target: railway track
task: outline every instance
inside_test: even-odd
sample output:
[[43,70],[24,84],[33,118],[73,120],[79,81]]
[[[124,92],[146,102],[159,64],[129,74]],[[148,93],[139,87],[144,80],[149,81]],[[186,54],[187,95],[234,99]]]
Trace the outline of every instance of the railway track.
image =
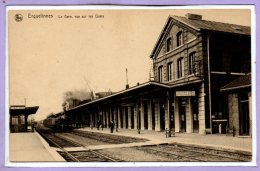
[[[118,162],[123,160],[116,159],[109,156],[93,150],[87,149],[84,145],[61,136],[56,135],[49,130],[47,132],[46,130],[42,131],[41,129],[37,128],[37,132],[51,145],[60,149],[59,153],[66,161],[71,162]],[[85,149],[84,151],[76,151],[70,152],[65,149],[65,147],[81,147]]]
[[119,162],[123,160],[113,159],[115,158],[113,158],[98,152],[91,150],[87,149],[89,150],[83,151],[81,151],[69,152],[67,153],[63,151],[59,152],[60,155],[68,162],[72,162],[76,161],[74,160],[69,156],[70,155],[77,159],[77,162]]
[[[195,153],[193,154],[209,155],[212,157],[214,156],[223,160],[228,161],[228,160],[233,161],[245,161],[243,162],[251,161],[252,159],[252,155],[248,154],[228,151],[219,150],[215,149],[211,149],[199,147],[193,148],[195,147],[180,145],[168,145],[164,147],[168,150],[176,149],[176,148],[180,149],[184,151],[189,151]],[[211,161],[210,159],[209,161]]]
[[138,150],[141,150],[147,152],[145,153],[149,153],[172,159],[174,161],[194,161],[201,162],[204,160],[198,159],[196,157],[192,157],[185,155],[181,154],[181,151],[180,153],[176,153],[176,151],[168,151],[157,149],[150,147],[137,147]]
[[[124,161],[119,159],[123,153],[119,155],[112,155],[107,151],[91,150],[86,147],[86,142],[84,145],[83,141],[79,141],[70,137],[72,134],[78,136],[85,137],[89,139],[94,139],[101,142],[105,142],[108,144],[119,144],[133,142],[135,138],[124,139],[124,136],[107,135],[100,133],[96,133],[81,131],[76,131],[66,132],[66,134],[55,133],[51,130],[37,130],[51,145],[59,148],[60,149],[59,153],[66,161],[71,162],[119,162]],[[162,145],[152,146],[147,146],[133,147],[133,154],[135,150],[142,151],[149,155],[159,156],[173,162],[179,161],[180,162],[247,162],[252,160],[251,154],[228,151],[219,150],[215,149],[211,149],[200,147],[196,147],[187,145],[177,144],[166,144]],[[85,150],[79,151],[66,151],[67,147],[80,147]],[[139,141],[145,141],[144,140],[136,138],[138,142]],[[124,158],[125,162],[129,159]]]
[[251,161],[251,155],[225,151],[212,149],[208,149],[204,148],[187,146],[181,145],[157,145],[159,146],[147,147],[137,147],[138,150],[140,150],[144,151],[148,153],[154,154],[169,158],[172,158],[173,161],[184,161],[205,162],[246,162]]
[[79,130],[75,130],[69,133],[71,133],[80,136],[84,137],[89,138],[100,141],[110,144],[121,144],[126,143],[139,142],[143,142],[148,141],[147,139],[137,138],[123,136],[115,135],[110,135],[112,134],[107,135],[102,133],[81,131]]
[[[78,162],[80,161],[72,155],[66,150],[61,146],[59,144],[60,141],[61,143],[60,139],[58,140],[54,138],[56,136],[51,136],[49,132],[47,134],[46,132],[48,131],[44,130],[43,129],[43,133],[42,130],[40,128],[36,128],[36,131],[51,145],[58,148],[62,151],[62,153],[66,154],[66,158],[64,158],[67,162],[67,159],[71,161]],[[58,141],[55,141],[56,140]]]

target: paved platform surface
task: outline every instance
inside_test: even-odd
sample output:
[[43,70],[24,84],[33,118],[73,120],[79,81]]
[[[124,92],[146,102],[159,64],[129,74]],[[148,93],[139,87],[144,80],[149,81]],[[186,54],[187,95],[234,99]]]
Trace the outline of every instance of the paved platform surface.
[[64,161],[64,159],[58,155],[54,148],[49,147],[44,140],[40,137],[38,133],[34,132],[35,133],[29,132],[25,132],[27,133],[11,133],[9,134],[10,140],[10,162],[26,162],[31,161],[29,162],[38,161],[50,161],[48,162],[55,161]]
[[[111,148],[122,147],[126,147],[157,144],[170,143],[176,143],[196,146],[200,146],[217,149],[224,149],[232,151],[236,151],[247,152],[252,153],[252,138],[248,137],[235,137],[217,134],[207,135],[203,135],[195,133],[176,133],[174,137],[170,137],[166,138],[165,132],[158,132],[145,130],[141,130],[140,134],[138,134],[137,130],[127,129],[119,129],[118,132],[114,131],[113,135],[120,135],[141,138],[145,138],[151,141],[138,143],[120,144],[109,145],[91,146],[87,147],[93,149]],[[111,134],[109,128],[104,128],[103,131],[96,128],[90,129],[92,128],[81,128],[77,130],[97,132]]]

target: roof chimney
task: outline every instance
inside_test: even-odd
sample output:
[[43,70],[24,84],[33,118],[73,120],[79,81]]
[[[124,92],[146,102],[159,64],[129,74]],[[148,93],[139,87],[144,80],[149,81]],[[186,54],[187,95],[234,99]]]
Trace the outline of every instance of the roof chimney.
[[126,67],[126,89],[129,89],[128,78],[128,71]]
[[198,20],[202,20],[202,15],[195,14],[189,13],[188,13],[185,15],[187,19]]

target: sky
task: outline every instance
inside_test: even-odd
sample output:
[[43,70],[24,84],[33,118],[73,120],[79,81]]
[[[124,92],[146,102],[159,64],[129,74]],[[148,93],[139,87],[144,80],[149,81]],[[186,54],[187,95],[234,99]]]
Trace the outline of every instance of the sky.
[[[173,9],[133,10],[91,10],[84,10],[13,10],[9,11],[8,30],[8,48],[9,70],[9,101],[10,105],[24,105],[26,100],[26,106],[39,106],[38,113],[34,116],[37,121],[43,119],[52,112],[60,112],[62,108],[63,96],[65,92],[78,90],[99,92],[110,90],[114,92],[124,89],[126,84],[126,67],[128,70],[128,80],[131,87],[138,83],[143,83],[149,81],[149,73],[152,67],[151,63],[150,54],[167,19],[169,15],[185,16],[186,13],[190,13],[201,14],[205,20],[209,20],[243,25],[250,26],[250,10],[246,9],[242,10],[234,9],[197,10]],[[15,20],[15,14],[20,14],[24,17],[20,23]]]

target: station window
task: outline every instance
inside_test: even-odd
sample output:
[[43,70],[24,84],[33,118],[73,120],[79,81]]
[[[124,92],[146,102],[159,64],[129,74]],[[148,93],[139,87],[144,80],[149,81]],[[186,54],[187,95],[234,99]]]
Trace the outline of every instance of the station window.
[[23,114],[21,117],[20,115],[21,124],[25,124],[25,116]]
[[182,33],[183,35],[182,31],[181,31],[177,33],[176,37],[177,43],[177,47],[181,46],[183,43],[183,37]]
[[184,76],[184,68],[183,63],[184,65],[184,61],[183,57],[182,57],[178,59],[177,62],[177,70],[178,78],[180,78]]
[[18,125],[18,116],[12,116],[11,119],[11,124],[14,125]]
[[167,81],[173,80],[172,79],[172,62],[171,62],[167,64]]
[[166,52],[168,52],[172,50],[172,38],[171,37],[167,39],[166,44]]
[[163,82],[163,66],[160,66],[158,69],[158,80],[159,82]]
[[195,74],[196,72],[195,60],[196,56],[195,57],[196,54],[197,53],[193,52],[189,54],[189,75]]

